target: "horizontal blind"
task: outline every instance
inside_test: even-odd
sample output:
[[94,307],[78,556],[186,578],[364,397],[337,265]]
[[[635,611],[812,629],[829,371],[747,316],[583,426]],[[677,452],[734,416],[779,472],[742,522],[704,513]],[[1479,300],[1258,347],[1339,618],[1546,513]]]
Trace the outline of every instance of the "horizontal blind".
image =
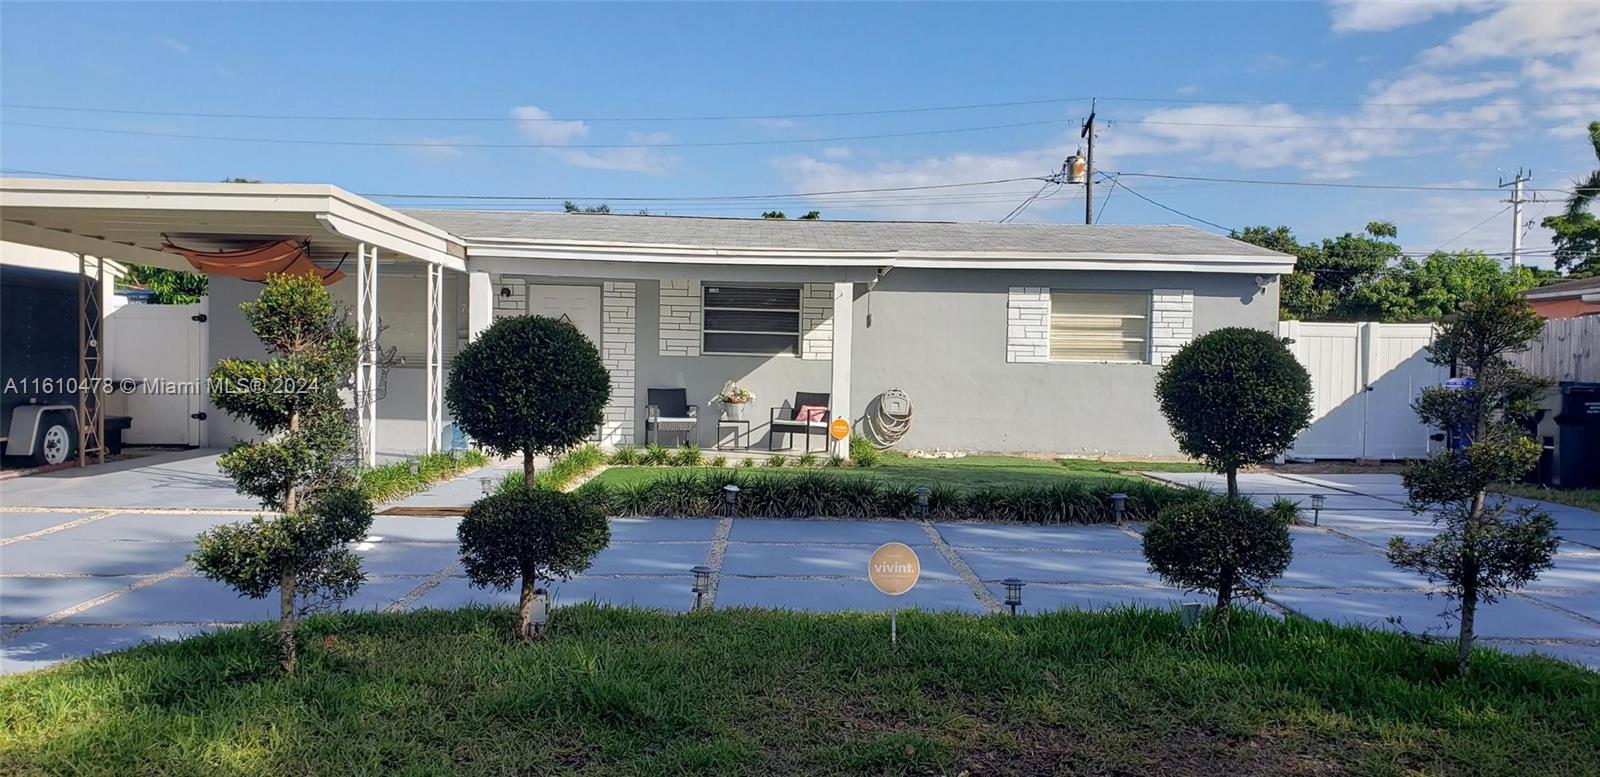
[[1051,294],[1050,358],[1054,361],[1145,362],[1147,358],[1149,331],[1149,294],[1141,292],[1057,292]]
[[703,301],[702,352],[713,354],[792,354],[798,352],[800,332],[800,289],[796,287],[705,286]]

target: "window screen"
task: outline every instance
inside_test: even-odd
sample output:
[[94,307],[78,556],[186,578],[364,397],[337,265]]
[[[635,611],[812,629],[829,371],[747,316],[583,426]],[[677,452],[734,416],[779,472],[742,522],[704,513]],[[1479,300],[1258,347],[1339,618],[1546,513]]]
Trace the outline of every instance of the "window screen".
[[798,353],[800,337],[800,289],[796,287],[766,287],[705,285],[703,301],[703,354],[748,354],[761,355]]
[[1150,298],[1147,292],[1073,292],[1053,291],[1051,297],[1050,356],[1051,361],[1145,362],[1147,358]]

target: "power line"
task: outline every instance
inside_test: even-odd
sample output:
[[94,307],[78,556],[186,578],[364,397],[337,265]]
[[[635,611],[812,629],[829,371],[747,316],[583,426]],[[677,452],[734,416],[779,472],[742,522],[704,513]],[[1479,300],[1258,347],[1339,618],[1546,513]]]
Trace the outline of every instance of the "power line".
[[1438,251],[1443,250],[1446,246],[1458,240],[1475,231],[1497,217],[1509,210],[1512,206],[1508,205],[1459,234],[1447,240],[1440,244],[1433,250]]
[[1121,120],[1116,123],[1143,125],[1234,128],[1284,129],[1297,130],[1348,130],[1387,131],[1490,132],[1517,133],[1526,132],[1526,128],[1517,127],[1453,126],[1438,127],[1426,126],[1397,126],[1331,125],[1301,124],[1273,124],[1210,122],[1196,122],[1138,119],[1136,120]]
[[562,144],[546,143],[524,144],[457,142],[323,140],[302,138],[276,138],[206,135],[5,121],[0,123],[9,126],[103,134],[195,140],[256,143],[356,147],[386,147],[419,148],[436,150],[444,148],[586,150],[623,149],[696,148],[807,144],[939,135],[1064,124],[1062,119],[969,127],[847,136],[727,141],[595,144]]
[[1000,219],[998,223],[1008,223],[1021,213],[1033,202],[1037,199],[1044,193],[1045,189],[1052,185],[1053,181],[1047,180],[1037,190],[1016,206],[1005,216]]
[[1128,187],[1126,183],[1118,182],[1122,189],[1139,198],[1151,204],[1175,214],[1191,220],[1208,225],[1233,234],[1236,230],[1196,216],[1158,202]]
[[1100,223],[1103,214],[1109,203],[1111,196],[1115,192],[1119,182],[1115,176],[1106,176],[1102,174],[1103,177],[1109,179],[1111,187],[1107,192],[1101,206],[1100,210],[1096,215],[1094,220],[1096,224]]
[[[1458,187],[1423,185],[1389,184],[1366,184],[1228,178],[1137,172],[1117,171],[1115,175],[1132,177],[1254,185],[1265,185],[1376,190],[1429,191],[1442,192],[1499,192],[1498,187]],[[1564,189],[1524,189],[1529,192],[1571,193]]]
[[573,117],[523,118],[512,116],[411,116],[331,115],[163,111],[76,106],[0,103],[0,107],[36,110],[103,114],[199,118],[257,120],[415,122],[484,122],[501,123],[586,122],[592,123],[615,122],[694,122],[829,118],[920,113],[1058,104],[1088,99],[1088,96],[1015,101],[903,108],[805,113],[726,115]]

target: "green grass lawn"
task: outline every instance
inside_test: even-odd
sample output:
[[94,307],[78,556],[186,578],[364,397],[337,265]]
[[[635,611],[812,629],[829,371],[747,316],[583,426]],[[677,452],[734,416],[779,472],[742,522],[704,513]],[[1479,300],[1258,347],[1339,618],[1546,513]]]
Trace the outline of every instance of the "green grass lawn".
[[1501,484],[1494,487],[1495,492],[1506,495],[1546,501],[1578,507],[1600,512],[1600,489],[1585,488],[1567,489],[1555,489],[1533,484],[1518,483],[1516,484]]
[[510,612],[478,609],[316,617],[302,626],[303,665],[293,678],[278,677],[265,624],[111,654],[28,675],[0,678],[0,772],[11,774],[754,774],[1244,774],[1596,774],[1600,762],[1600,675],[1549,660],[1480,651],[1468,679],[1449,678],[1450,650],[1395,635],[1240,613],[1226,639],[1207,628],[1184,634],[1172,612],[1063,613],[1021,618],[902,612],[899,648],[889,647],[887,616],[726,610],[684,616],[584,606],[559,610],[543,643],[510,644]]
[[[872,477],[896,484],[933,486],[940,483],[959,488],[1042,485],[1067,479],[1109,479],[1130,477],[1122,472],[1144,469],[1152,471],[1188,471],[1196,465],[1141,462],[1125,462],[1070,459],[1055,460],[995,455],[974,455],[953,459],[923,459],[895,455],[883,457],[877,466],[866,468],[797,467],[792,465],[779,468],[760,466],[738,471],[763,474],[792,475],[808,472],[817,472],[839,477]],[[632,485],[678,474],[722,471],[708,467],[613,467],[593,479],[608,486]]]

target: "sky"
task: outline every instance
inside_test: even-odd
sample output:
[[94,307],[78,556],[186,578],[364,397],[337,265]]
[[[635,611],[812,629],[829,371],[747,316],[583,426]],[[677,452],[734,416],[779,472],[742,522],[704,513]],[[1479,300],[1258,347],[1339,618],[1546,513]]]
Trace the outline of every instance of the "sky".
[[[1083,223],[1085,187],[1041,182],[1081,148],[1080,127],[1096,98],[1094,211],[1099,224],[1193,224],[1209,230],[1283,224],[1305,240],[1358,231],[1371,220],[1394,221],[1407,251],[1473,248],[1504,255],[1515,227],[1499,182],[1531,169],[1524,244],[1531,263],[1548,265],[1548,234],[1536,220],[1558,210],[1571,181],[1597,165],[1583,125],[1600,117],[1600,3],[1340,2],[1325,3],[566,4],[0,3],[0,167],[6,174],[209,181],[240,177],[276,182],[325,182],[402,207],[558,208],[561,198],[656,214],[738,216],[819,209],[825,218]],[[485,195],[552,199],[484,200]]]

